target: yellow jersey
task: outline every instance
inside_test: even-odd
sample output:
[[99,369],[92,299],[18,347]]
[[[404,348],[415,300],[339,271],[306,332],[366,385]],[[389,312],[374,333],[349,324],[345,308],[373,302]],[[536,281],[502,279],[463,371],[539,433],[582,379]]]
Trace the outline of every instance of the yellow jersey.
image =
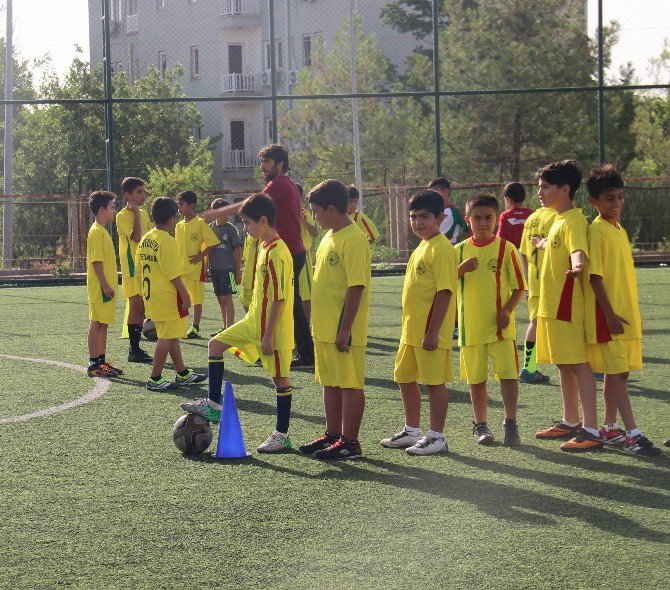
[[421,348],[432,315],[435,296],[440,291],[449,290],[452,294],[445,318],[438,333],[438,349],[451,349],[456,311],[456,292],[458,283],[456,250],[444,234],[439,233],[429,240],[422,240],[412,254],[407,265],[402,294],[402,320],[401,343]]
[[362,230],[369,242],[373,242],[379,238],[380,232],[376,226],[366,214],[360,211],[356,211],[349,216],[358,228]]
[[[136,252],[140,242],[134,242],[131,238],[134,226],[134,213],[125,207],[116,214],[116,226],[118,235],[119,253],[119,259],[123,278],[131,278],[139,275],[139,269],[137,269],[135,263]],[[148,213],[145,209],[140,208],[141,232],[141,236],[148,232],[152,226],[152,222]]]
[[583,251],[587,259],[589,255],[587,232],[587,222],[580,208],[574,208],[556,216],[548,234],[544,258],[540,275],[540,294],[538,316],[583,324],[584,318],[583,276],[588,272],[588,265],[577,279],[566,276],[566,272],[571,268],[571,254],[579,250]]
[[268,242],[260,243],[257,253],[256,275],[254,281],[253,293],[247,314],[240,322],[248,322],[251,326],[252,333],[256,336],[255,344],[260,347],[260,343],[264,336],[272,302],[277,301],[284,301],[285,303],[276,323],[273,340],[274,350],[292,350],[295,344],[294,337],[293,309],[294,295],[293,272],[293,261],[291,253],[284,241],[278,237]]
[[608,342],[614,339],[640,339],[642,335],[642,326],[638,302],[638,293],[632,251],[626,230],[620,224],[616,227],[599,216],[588,227],[589,264],[587,268],[588,276],[595,275],[602,277],[605,290],[614,312],[628,321],[624,326],[624,334],[611,334],[607,326],[604,313],[597,300],[590,284],[585,289],[586,312],[585,317],[586,342],[592,344]]
[[220,244],[220,240],[209,225],[203,218],[196,216],[188,222],[184,220],[178,222],[175,227],[175,238],[177,242],[178,249],[182,258],[183,270],[183,278],[191,280],[199,280],[203,282],[206,280],[206,261],[204,258],[196,264],[191,263],[189,258],[198,254],[207,247]]
[[183,265],[182,260],[179,256],[176,240],[165,231],[153,228],[143,236],[137,251],[136,262],[142,273],[142,291],[145,304],[150,304],[153,320],[158,321],[165,321],[178,319],[186,315],[179,307],[179,296],[171,281],[183,274]]
[[334,343],[341,323],[347,289],[353,286],[364,286],[359,307],[352,326],[350,346],[365,346],[367,342],[369,311],[371,264],[370,247],[364,234],[353,223],[335,232],[329,230],[322,239],[316,253],[316,265],[313,279],[312,302],[312,332],[316,340],[327,343]]
[[244,263],[241,282],[241,286],[247,290],[252,291],[254,287],[257,263],[258,258],[259,240],[252,237],[251,235],[247,234],[243,246],[243,263]]
[[518,252],[514,244],[495,235],[489,242],[482,244],[476,243],[472,237],[455,246],[459,265],[469,258],[476,257],[478,261],[478,268],[460,277],[457,301],[458,309],[459,345],[466,346],[489,343],[501,340],[516,340],[515,312],[510,313],[510,322],[506,328],[500,329],[497,325],[497,315],[508,302],[514,290],[526,290],[526,285]]
[[[311,252],[313,241],[313,236],[309,233],[304,225],[301,221],[301,236],[305,249],[308,253]],[[308,222],[313,225],[315,225],[315,221],[311,212],[306,210],[302,210],[301,216],[301,220],[306,220]]]
[[527,259],[528,292],[529,296],[539,296],[539,292],[540,274],[544,257],[544,250],[535,247],[532,242],[533,238],[543,239],[547,237],[556,216],[556,211],[550,208],[542,207],[531,214],[525,222],[521,240],[520,251]]
[[[116,254],[112,240],[106,228],[95,221],[88,232],[87,241],[87,293],[89,303],[94,304],[116,300],[118,289]],[[107,297],[102,290],[100,282],[93,268],[93,262],[103,262],[103,273],[110,287],[114,290],[115,294],[113,298]]]

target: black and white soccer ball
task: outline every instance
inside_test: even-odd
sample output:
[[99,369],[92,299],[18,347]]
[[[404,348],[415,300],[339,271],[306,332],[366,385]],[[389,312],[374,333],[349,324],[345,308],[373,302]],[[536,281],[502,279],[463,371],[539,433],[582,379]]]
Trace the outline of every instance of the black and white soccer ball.
[[158,338],[155,323],[150,319],[146,319],[143,323],[142,331],[143,335],[147,340],[152,341],[156,341]]
[[195,414],[187,414],[180,417],[175,423],[172,430],[173,440],[176,446],[183,454],[190,455],[195,455],[203,452],[210,446],[212,439],[212,430],[207,420],[202,416]]

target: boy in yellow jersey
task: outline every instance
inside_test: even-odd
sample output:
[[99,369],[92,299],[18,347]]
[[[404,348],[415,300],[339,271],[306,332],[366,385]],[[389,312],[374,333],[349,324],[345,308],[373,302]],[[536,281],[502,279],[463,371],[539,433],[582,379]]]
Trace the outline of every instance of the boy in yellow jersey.
[[292,397],[292,391],[289,375],[292,350],[294,345],[293,311],[293,260],[287,245],[280,239],[275,227],[277,208],[274,202],[269,196],[260,193],[247,198],[240,211],[246,232],[260,242],[254,290],[248,312],[243,319],[218,334],[209,341],[209,397],[180,405],[185,411],[201,415],[211,422],[218,423],[221,417],[222,389],[224,370],[223,352],[227,351],[252,365],[260,358],[262,365],[275,384],[276,390],[276,430],[256,450],[268,453],[291,449],[291,440],[288,435]]
[[[457,287],[457,271],[456,252],[453,246],[440,230],[440,224],[444,216],[443,199],[439,193],[426,189],[412,196],[409,201],[410,222],[413,232],[422,240],[408,261],[402,296],[402,329],[399,349],[395,360],[394,379],[399,385],[405,413],[405,427],[401,432],[381,441],[382,446],[389,448],[404,448],[409,455],[427,455],[449,450],[443,433],[448,405],[448,392],[444,382],[453,380],[451,353],[456,307],[454,293]],[[423,437],[420,430],[421,394],[417,381],[427,385],[430,407],[430,428]]]
[[[318,228],[310,211],[306,209],[301,209],[301,237],[305,248],[306,256],[305,264],[302,269],[299,276],[299,285],[302,304],[308,323],[311,321],[311,296],[313,277],[313,262],[312,251],[313,239],[318,236]],[[302,185],[296,183],[302,201],[304,197],[304,191]]]
[[300,451],[320,459],[345,459],[362,455],[358,437],[365,405],[364,387],[371,272],[370,248],[365,236],[347,215],[348,194],[346,186],[338,180],[328,179],[309,191],[309,201],[315,219],[323,229],[327,230],[317,249],[312,297],[313,307],[312,326],[315,348],[315,379],[323,388],[326,431],[320,438],[299,447]]
[[248,311],[252,298],[255,281],[257,266],[259,246],[259,241],[247,233],[244,241],[242,257],[243,261],[243,267],[240,288],[239,300],[245,311]]
[[[185,318],[190,306],[190,297],[181,279],[183,272],[183,264],[178,252],[176,240],[168,233],[176,224],[177,204],[171,198],[159,197],[153,201],[151,211],[155,227],[144,235],[137,251],[136,262],[141,269],[144,302],[150,306],[158,337],[153,360],[152,373],[145,388],[152,391],[163,391],[205,380],[207,375],[196,373],[185,366],[180,348],[179,339],[186,336]],[[170,382],[161,375],[169,353],[176,373],[175,382]]]
[[536,359],[536,338],[537,316],[539,304],[539,283],[544,253],[544,249],[535,245],[539,242],[545,240],[556,216],[556,211],[546,207],[541,207],[530,215],[525,223],[521,241],[520,254],[526,272],[528,288],[528,296],[527,300],[530,322],[525,333],[524,360],[524,365],[519,375],[519,381],[523,383],[536,384],[549,382],[549,377],[537,370]]
[[[619,221],[624,202],[624,182],[619,172],[610,165],[591,169],[587,184],[590,204],[598,210],[599,214],[588,229],[589,255],[588,273],[590,286],[585,289],[586,315],[586,352],[592,370],[604,373],[604,392],[605,408],[604,425],[600,430],[606,445],[623,445],[624,451],[633,454],[647,456],[658,455],[662,452],[640,431],[635,422],[628,392],[628,372],[642,369],[642,326],[638,304],[637,285],[631,248],[627,233]],[[615,421],[619,412],[626,430],[622,430]]]
[[152,226],[149,214],[143,207],[146,197],[145,183],[142,179],[135,177],[126,177],[122,182],[122,191],[127,204],[116,216],[116,225],[118,234],[119,256],[122,274],[122,288],[123,296],[128,302],[129,312],[127,322],[130,348],[127,362],[151,363],[153,358],[140,348],[143,319],[151,314],[145,309],[142,296],[141,273],[135,262],[136,252],[142,237]]
[[360,199],[360,193],[354,185],[350,185],[347,187],[348,193],[348,214],[357,227],[363,231],[370,244],[371,244],[379,238],[380,233],[377,227],[367,215],[361,211],[357,210],[358,202]]
[[113,221],[115,216],[114,194],[106,191],[96,191],[89,196],[89,207],[95,218],[87,237],[87,289],[90,325],[88,334],[89,366],[87,373],[89,377],[112,377],[124,373],[105,359],[108,326],[115,323],[116,307],[117,266],[113,242],[105,226]]
[[221,242],[212,229],[203,218],[195,215],[195,208],[197,204],[197,194],[192,191],[184,191],[177,196],[177,203],[180,214],[185,218],[176,224],[175,231],[175,236],[184,267],[184,271],[182,279],[186,288],[189,293],[193,307],[193,323],[187,331],[187,339],[198,339],[202,337],[200,333],[200,323],[204,298],[204,286],[206,279],[206,256]]
[[459,286],[458,297],[458,322],[461,378],[469,384],[474,416],[473,431],[479,444],[490,444],[494,438],[487,419],[487,381],[489,374],[488,362],[491,358],[495,376],[499,378],[504,409],[504,446],[515,446],[520,444],[516,418],[518,394],[518,354],[516,344],[515,308],[523,297],[526,286],[520,259],[515,245],[493,234],[500,205],[491,193],[479,193],[466,201],[466,216],[473,236],[457,245]]
[[[535,434],[538,439],[570,439],[559,447],[564,451],[583,451],[601,447],[604,443],[597,426],[596,383],[587,358],[584,322],[585,316],[582,274],[586,267],[588,259],[587,222],[581,211],[574,204],[574,196],[582,181],[582,168],[575,160],[566,160],[547,165],[536,173],[539,184],[538,196],[542,205],[555,210],[557,215],[546,239],[544,258],[540,278],[540,294],[537,325],[537,363],[542,364],[556,364],[559,370],[563,404],[563,419]],[[583,428],[579,418],[579,400],[580,396],[583,414]]]

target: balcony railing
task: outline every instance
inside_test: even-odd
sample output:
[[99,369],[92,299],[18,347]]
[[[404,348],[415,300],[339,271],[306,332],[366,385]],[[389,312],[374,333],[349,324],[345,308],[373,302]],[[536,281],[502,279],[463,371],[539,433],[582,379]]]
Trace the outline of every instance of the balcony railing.
[[127,15],[127,25],[126,29],[128,34],[134,33],[138,33],[139,29],[139,22],[138,13],[133,15]]
[[236,150],[223,150],[223,167],[227,169],[254,168],[257,163],[257,156],[258,150]]
[[258,77],[254,74],[243,74],[236,73],[232,74],[224,74],[222,77],[222,93],[244,93],[255,92],[259,90]]
[[225,16],[248,15],[255,16],[260,14],[259,0],[222,0],[221,16]]

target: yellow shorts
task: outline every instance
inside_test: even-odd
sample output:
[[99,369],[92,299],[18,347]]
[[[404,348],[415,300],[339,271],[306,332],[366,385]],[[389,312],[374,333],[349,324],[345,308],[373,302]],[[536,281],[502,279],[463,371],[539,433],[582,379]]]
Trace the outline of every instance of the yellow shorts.
[[307,301],[311,300],[312,285],[313,277],[313,268],[311,262],[311,257],[308,252],[306,262],[301,271],[299,277],[299,288],[300,296],[303,301]]
[[579,364],[587,362],[584,324],[542,317],[538,317],[536,341],[537,359],[537,364]]
[[248,323],[240,321],[214,336],[213,339],[229,346],[227,352],[242,359],[249,364],[253,364],[260,358],[263,367],[268,375],[272,378],[289,378],[292,350],[275,350],[272,355],[263,355],[259,343]]
[[111,301],[102,303],[89,303],[89,320],[93,322],[97,322],[101,324],[113,325],[115,323],[116,311],[116,299]]
[[365,346],[351,346],[349,352],[339,352],[334,343],[329,343],[314,341],[315,351],[315,380],[323,387],[336,387],[348,389],[364,389],[365,371]]
[[494,377],[501,379],[517,379],[519,374],[519,362],[516,341],[512,340],[501,340],[484,344],[464,346],[460,348],[460,367],[461,379],[470,384],[477,384],[487,381],[489,374],[489,357],[493,368]]
[[427,385],[441,385],[454,379],[451,354],[451,349],[438,349],[431,351],[427,351],[422,348],[401,343],[396,356],[393,379],[398,383],[409,383],[417,381]]
[[141,275],[137,275],[133,277],[122,277],[122,292],[124,299],[129,299],[135,296],[142,295],[142,282]]
[[182,277],[182,281],[187,291],[188,291],[192,306],[193,305],[202,305],[204,301],[204,283],[198,279],[194,280]]
[[248,308],[251,302],[253,291],[253,289],[249,289],[241,286],[239,294],[239,299],[240,303],[244,308]]
[[529,315],[530,320],[536,319],[538,315],[539,303],[539,295],[530,295],[527,299],[527,303]]
[[605,374],[618,374],[641,370],[643,366],[642,361],[642,352],[641,339],[615,339],[609,342],[597,344],[587,344],[586,349],[588,361],[593,371]]
[[158,321],[154,320],[156,328],[158,339],[173,339],[186,338],[186,318],[173,319],[175,320]]

